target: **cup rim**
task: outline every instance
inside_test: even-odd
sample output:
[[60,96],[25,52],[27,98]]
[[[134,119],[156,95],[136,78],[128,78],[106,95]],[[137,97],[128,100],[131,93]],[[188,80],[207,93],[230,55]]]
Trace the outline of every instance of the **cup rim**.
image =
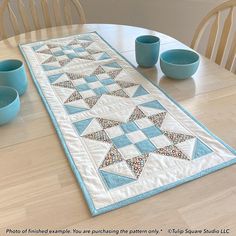
[[[155,44],[160,42],[160,38],[158,36],[152,35],[141,35],[137,37],[135,41],[136,42],[140,44],[146,45],[150,45]],[[144,37],[148,38],[149,37],[156,40],[155,42],[151,42],[149,43],[138,41],[142,38],[146,38]]]
[[[172,65],[182,67],[191,65],[195,64],[199,62],[200,58],[199,54],[194,51],[186,49],[172,49],[165,51],[161,53],[160,58],[160,60],[164,62],[169,65]],[[164,54],[170,52],[174,52],[176,51],[180,51],[184,52],[183,51],[192,53],[193,55],[197,56],[196,60],[194,62],[185,64],[180,64],[172,63],[168,61],[166,61],[163,57]]]
[[6,60],[2,60],[1,59],[0,64],[4,62],[20,62],[20,66],[14,69],[6,71],[1,71],[0,69],[0,73],[8,73],[16,71],[20,69],[24,65],[22,60],[16,59],[4,59]]
[[12,102],[11,102],[5,106],[1,107],[0,106],[0,111],[5,109],[12,105],[18,98],[19,100],[19,94],[17,90],[11,87],[7,86],[0,86],[0,90],[3,88],[7,89],[12,90],[14,91],[16,96],[15,97]]

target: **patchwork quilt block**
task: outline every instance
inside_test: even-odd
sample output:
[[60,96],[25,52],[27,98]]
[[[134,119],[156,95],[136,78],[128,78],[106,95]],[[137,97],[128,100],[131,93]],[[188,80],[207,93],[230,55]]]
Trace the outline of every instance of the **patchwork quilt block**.
[[113,49],[96,33],[88,33],[79,35],[20,45],[21,50],[28,64],[34,81],[58,133],[72,168],[85,196],[92,214],[97,215],[132,203],[207,174],[236,162],[236,155],[235,151],[212,134],[170,98],[159,88],[144,77]]

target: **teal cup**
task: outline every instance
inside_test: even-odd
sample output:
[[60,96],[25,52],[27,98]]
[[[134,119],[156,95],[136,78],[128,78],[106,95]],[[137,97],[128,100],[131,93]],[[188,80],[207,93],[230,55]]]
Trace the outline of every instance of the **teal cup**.
[[28,83],[24,66],[23,62],[19,60],[15,59],[8,59],[10,60],[6,60],[0,61],[0,86],[6,86],[11,87],[17,90],[19,94],[19,95],[23,95],[27,89]]
[[140,67],[152,67],[157,63],[159,55],[160,45],[160,40],[158,37],[151,35],[143,35],[138,37],[137,37],[135,41],[135,49],[136,61]]

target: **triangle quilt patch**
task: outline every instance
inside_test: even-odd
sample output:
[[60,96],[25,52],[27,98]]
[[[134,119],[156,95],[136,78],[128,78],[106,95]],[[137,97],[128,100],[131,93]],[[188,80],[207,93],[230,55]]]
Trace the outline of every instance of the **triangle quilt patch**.
[[102,177],[107,185],[108,188],[111,189],[127,184],[132,182],[136,180],[128,177],[125,177],[117,174],[111,173],[101,170],[99,171]]
[[133,112],[129,118],[129,121],[133,121],[146,117],[146,115],[137,107],[136,107]]
[[149,93],[140,85],[137,89],[133,96],[134,97],[136,97],[146,95]]
[[165,112],[161,112],[163,113],[157,113],[159,114],[153,115],[148,117],[156,126],[160,128],[165,118],[167,113]]
[[180,150],[175,146],[173,145],[169,145],[171,146],[167,146],[156,150],[155,153],[166,156],[170,156],[176,158],[187,160],[189,161],[191,159],[187,156]]
[[101,168],[111,165],[115,163],[123,161],[123,159],[121,155],[117,149],[118,148],[116,148],[113,146],[112,146],[106,156],[103,162],[100,167]]
[[213,151],[205,144],[200,140],[198,139],[197,138],[196,142],[193,155],[193,159],[199,158],[208,154],[212,153]]
[[162,131],[164,135],[170,139],[173,143],[173,144],[177,144],[185,141],[191,139],[195,138],[194,136],[190,135],[189,135],[178,133],[166,131]]
[[69,103],[74,101],[82,99],[82,97],[79,93],[78,91],[74,91],[65,102],[65,103]]
[[108,64],[102,65],[104,66],[114,68],[121,68],[121,67],[117,62],[113,62]]
[[64,105],[64,106],[66,109],[69,115],[70,113],[70,115],[72,114],[79,113],[87,110],[89,110],[85,108],[81,108],[74,106],[68,105]]
[[82,137],[98,141],[106,142],[111,143],[111,140],[108,136],[104,130],[100,130],[102,131],[93,132],[95,133],[88,134]]
[[142,172],[148,157],[148,154],[144,154],[144,155],[136,157],[135,157],[131,159],[126,160],[126,162],[136,177],[138,179]]
[[64,73],[60,73],[58,74],[48,76],[48,78],[51,84],[52,83],[56,82],[56,80],[60,78]]
[[75,88],[72,82],[70,81],[63,81],[65,82],[61,82],[53,84],[55,86],[57,86],[71,89],[75,89]]
[[89,125],[92,121],[93,119],[94,118],[91,118],[87,119],[75,122],[76,123],[73,123],[80,136],[82,135],[85,130]]
[[103,128],[104,129],[110,128],[121,124],[121,122],[107,119],[101,118],[97,118],[97,119]]
[[93,71],[92,75],[97,75],[105,73],[105,70],[100,66],[98,66],[94,72]]
[[155,109],[161,110],[165,110],[165,108],[159,103],[161,102],[159,102],[157,100],[148,102],[144,103],[139,105],[142,106]]

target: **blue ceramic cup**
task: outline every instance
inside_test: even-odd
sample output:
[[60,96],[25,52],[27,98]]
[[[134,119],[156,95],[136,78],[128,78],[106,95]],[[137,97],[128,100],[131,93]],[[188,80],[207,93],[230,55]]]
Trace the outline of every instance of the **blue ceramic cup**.
[[10,60],[6,60],[0,61],[0,86],[6,86],[11,87],[17,90],[19,94],[19,95],[23,95],[27,88],[28,83],[24,66],[23,62],[19,60],[13,59],[8,59]]
[[4,86],[0,86],[0,125],[6,124],[7,123],[13,120],[17,115],[20,109],[20,101],[18,93],[14,88]]
[[136,60],[139,66],[144,67],[151,67],[155,65],[157,63],[159,55],[160,45],[160,40],[158,37],[151,35],[143,35],[138,37],[137,36],[135,43],[135,50]]

